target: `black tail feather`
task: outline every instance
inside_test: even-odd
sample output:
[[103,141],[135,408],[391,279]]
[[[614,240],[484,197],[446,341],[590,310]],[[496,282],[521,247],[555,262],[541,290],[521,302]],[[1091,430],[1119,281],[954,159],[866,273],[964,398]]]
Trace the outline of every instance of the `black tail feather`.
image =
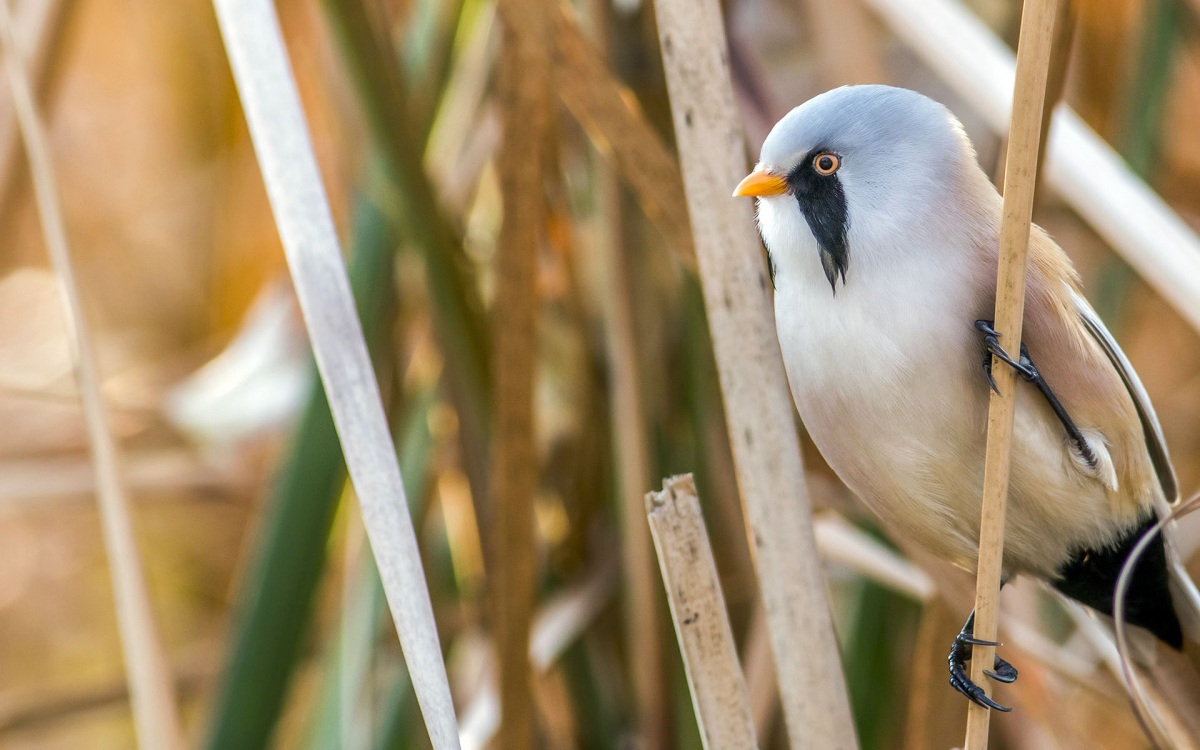
[[[1183,640],[1181,626],[1174,609],[1168,586],[1169,577],[1163,540],[1160,534],[1146,548],[1133,572],[1132,580],[1126,597],[1125,620],[1148,630],[1165,643],[1178,650],[1182,648]],[[1131,529],[1112,547],[1101,550],[1081,550],[1060,571],[1058,580],[1052,585],[1063,594],[1105,614],[1112,616],[1114,592],[1118,576],[1132,549],[1146,531],[1158,521],[1152,516],[1146,521]]]

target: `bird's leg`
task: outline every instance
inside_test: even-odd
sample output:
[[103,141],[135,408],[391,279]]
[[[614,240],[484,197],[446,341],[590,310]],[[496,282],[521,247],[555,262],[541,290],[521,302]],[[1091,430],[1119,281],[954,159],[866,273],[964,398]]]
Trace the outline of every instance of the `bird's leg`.
[[994,330],[992,321],[982,319],[975,321],[975,327],[982,333],[985,346],[983,365],[984,372],[992,389],[999,393],[991,371],[993,355],[1008,364],[1025,380],[1038,388],[1064,427],[1071,442],[1088,465],[1095,469],[1097,459],[1086,439],[1060,402],[1031,359],[1026,346],[1022,343],[1020,347],[1020,358],[1015,362],[999,344],[998,333]]
[[[1006,712],[1012,710],[995,702],[977,685],[971,680],[966,668],[966,662],[970,660],[973,645],[998,646],[996,642],[980,640],[973,637],[973,631],[975,614],[973,610],[952,644],[948,660],[950,685],[957,691],[980,706]],[[1005,683],[1013,683],[1017,678],[1017,669],[996,654],[993,670],[985,670],[984,674],[993,679]]]

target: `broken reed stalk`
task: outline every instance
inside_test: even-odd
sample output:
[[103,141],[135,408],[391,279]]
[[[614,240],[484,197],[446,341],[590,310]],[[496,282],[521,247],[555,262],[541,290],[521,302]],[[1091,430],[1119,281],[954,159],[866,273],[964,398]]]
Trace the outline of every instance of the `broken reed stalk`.
[[[1026,0],[1022,13],[999,238],[999,259],[994,324],[1005,351],[1017,352],[1020,348],[1024,301],[1027,251],[1035,189],[1042,118],[1056,13],[1056,0]],[[1002,569],[1009,468],[1016,400],[1016,371],[993,358],[993,370],[998,391],[990,394],[976,586],[975,637],[992,642],[996,638],[999,591]],[[971,702],[969,707],[965,750],[987,750],[990,710]],[[975,645],[971,661],[971,678],[980,687],[989,684],[983,670],[993,668],[994,647]]]
[[709,540],[692,476],[688,474],[664,480],[662,491],[645,494],[645,506],[676,632],[704,748],[754,750],[757,746],[754,723],[745,681],[741,670]]
[[154,621],[148,590],[136,543],[128,501],[118,465],[118,451],[101,390],[99,369],[74,270],[51,155],[13,24],[7,0],[0,0],[0,35],[3,41],[7,77],[17,122],[25,146],[39,217],[52,266],[61,286],[60,293],[93,466],[103,537],[109,565],[138,746],[145,748],[183,749],[184,745],[174,693],[174,687],[164,648]]
[[213,0],[217,18],[307,331],[352,481],[361,506],[362,516],[409,672],[434,750],[456,750],[459,746],[457,723],[426,581],[392,439],[356,309],[336,233],[275,9],[270,0]]
[[756,238],[749,202],[730,199],[729,192],[746,173],[744,136],[731,85],[722,13],[718,0],[655,0],[658,30],[704,299],[726,415],[729,438],[762,600],[766,612],[785,719],[793,747],[852,748],[858,747],[830,614],[823,572],[816,551],[793,406],[774,329],[767,275]]
[[535,593],[536,551],[533,498],[537,483],[538,467],[534,436],[533,396],[535,361],[537,294],[535,275],[541,229],[544,219],[544,193],[541,158],[549,128],[550,68],[546,52],[551,23],[544,0],[501,0],[497,8],[502,24],[498,95],[503,137],[497,163],[504,210],[496,257],[496,295],[492,309],[494,422],[491,449],[490,510],[492,569],[489,574],[501,714],[499,746],[505,748],[535,747],[536,742],[532,682],[528,654]]

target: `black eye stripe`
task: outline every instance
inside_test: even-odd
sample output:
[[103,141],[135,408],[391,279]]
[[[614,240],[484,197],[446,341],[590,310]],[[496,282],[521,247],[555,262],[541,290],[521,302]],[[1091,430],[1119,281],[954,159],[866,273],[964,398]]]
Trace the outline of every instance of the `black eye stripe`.
[[[825,148],[816,148],[792,170],[787,179],[790,191],[796,200],[820,248],[822,268],[834,291],[839,277],[844,283],[849,263],[848,232],[849,217],[846,199],[841,181],[836,173],[840,165],[840,157]],[[833,165],[821,164],[824,158],[829,158]]]

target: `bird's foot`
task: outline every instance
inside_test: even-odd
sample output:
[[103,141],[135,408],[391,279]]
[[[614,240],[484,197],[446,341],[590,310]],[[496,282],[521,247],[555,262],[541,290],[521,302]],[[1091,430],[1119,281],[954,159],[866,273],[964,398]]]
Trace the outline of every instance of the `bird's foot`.
[[[956,637],[952,645],[948,659],[949,667],[949,683],[957,691],[979,706],[1009,713],[1011,708],[1003,706],[990,698],[983,689],[972,681],[966,668],[966,662],[970,660],[973,645],[998,646],[996,642],[975,639],[970,628],[974,615],[972,614],[971,620]],[[989,678],[1007,684],[1014,682],[1018,675],[1016,668],[997,655],[995,657],[993,669],[983,671]]]
[[1037,383],[1041,380],[1041,376],[1032,361],[1024,344],[1020,345],[1020,356],[1018,360],[1012,359],[999,343],[999,334],[993,327],[993,321],[984,319],[975,320],[974,326],[983,334],[985,349],[982,365],[986,376],[991,388],[999,395],[999,391],[992,374],[992,356],[1010,365],[1025,380],[1032,383]]
[[981,319],[975,321],[975,327],[982,333],[985,346],[982,365],[991,388],[999,395],[999,391],[992,374],[993,355],[1013,368],[1023,379],[1037,387],[1063,426],[1075,449],[1087,464],[1094,468],[1098,462],[1095,453],[1078,427],[1061,403],[1033,362],[1025,345],[1021,343],[1019,360],[1014,361],[1010,356],[999,344],[998,333],[993,327],[993,321]]

